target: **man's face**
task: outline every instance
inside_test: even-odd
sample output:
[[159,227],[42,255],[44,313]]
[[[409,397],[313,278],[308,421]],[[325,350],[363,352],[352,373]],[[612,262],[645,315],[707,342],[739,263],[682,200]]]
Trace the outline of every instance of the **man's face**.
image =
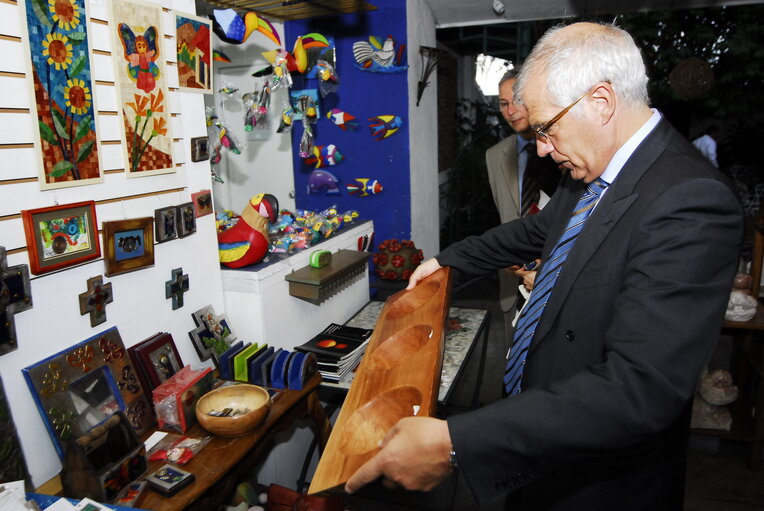
[[506,81],[501,84],[499,90],[499,101],[500,111],[503,117],[516,133],[520,134],[523,138],[527,139],[532,138],[533,134],[528,121],[528,114],[524,106],[514,104],[513,86],[516,80],[514,78]]
[[[537,136],[537,151],[540,156],[550,155],[560,167],[570,170],[572,178],[589,183],[601,175],[609,160],[602,152],[602,126],[598,123],[589,110],[590,96],[586,96],[574,107],[580,111],[567,113],[548,129],[546,139]],[[536,76],[529,79],[524,95],[524,99],[528,114],[528,124],[535,126],[543,126],[563,109],[553,103],[546,87],[546,79]]]

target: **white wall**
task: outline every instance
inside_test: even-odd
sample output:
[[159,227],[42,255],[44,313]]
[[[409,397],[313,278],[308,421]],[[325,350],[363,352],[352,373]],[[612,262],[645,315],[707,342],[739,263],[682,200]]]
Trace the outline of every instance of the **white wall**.
[[[254,32],[245,43],[238,45],[227,44],[215,36],[215,47],[232,59],[231,63],[217,63],[214,72],[215,94],[206,98],[207,105],[215,107],[218,116],[241,144],[241,154],[235,155],[223,149],[223,160],[220,165],[220,174],[225,183],[215,183],[215,203],[218,208],[224,208],[240,213],[253,195],[269,192],[278,198],[280,208],[294,211],[295,205],[293,196],[294,184],[290,133],[279,134],[275,132],[279,125],[281,112],[288,101],[288,92],[283,88],[273,91],[268,116],[270,127],[263,130],[256,128],[248,133],[243,130],[244,110],[242,94],[253,91],[256,83],[261,84],[264,79],[252,77],[252,73],[270,65],[260,52],[274,49],[275,44],[258,32]],[[290,47],[293,42],[284,41],[283,23],[273,21],[283,46]],[[216,92],[224,86],[235,87],[240,90],[230,97]]]
[[422,71],[422,59],[419,54],[419,46],[436,47],[435,28],[435,21],[428,3],[423,0],[407,1],[408,77],[410,137],[411,215],[411,223],[412,239],[423,252],[426,259],[439,253],[439,205],[437,118],[437,70],[432,73],[419,105],[416,107],[417,87]]
[[[21,372],[25,367],[116,325],[127,348],[160,331],[171,332],[184,363],[199,364],[187,333],[195,327],[190,313],[206,305],[223,312],[222,287],[213,214],[197,219],[197,234],[155,246],[155,265],[150,268],[112,277],[104,277],[104,283],[112,283],[114,302],[106,306],[107,321],[91,329],[89,316],[80,316],[78,295],[86,291],[87,278],[105,274],[103,259],[31,278],[33,309],[15,315],[19,349],[0,357],[0,371],[33,484],[39,486],[59,472],[60,463]],[[0,157],[3,163],[0,173],[0,245],[8,249],[8,265],[29,264],[20,210],[87,200],[96,200],[99,229],[103,221],[154,216],[154,209],[190,201],[190,193],[211,187],[208,162],[190,162],[190,138],[206,135],[202,94],[179,93],[176,66],[168,65],[176,173],[126,179],[116,115],[117,98],[113,80],[113,64],[110,55],[94,55],[91,60],[94,78],[100,82],[95,86],[98,126],[103,141],[113,141],[101,147],[101,162],[106,171],[104,183],[40,192],[33,146],[35,122],[29,109],[33,102],[30,92],[31,77],[26,75],[26,54],[21,40],[22,30],[19,5],[3,2],[0,6],[0,36],[0,65]],[[181,266],[190,279],[190,291],[185,293],[185,306],[174,311],[165,296],[164,283],[171,278],[171,269]],[[107,24],[90,22],[91,49],[114,53]],[[91,0],[88,14],[91,19],[108,21],[108,3],[104,0]],[[165,0],[162,5],[189,13],[195,12],[194,0]],[[163,21],[166,34],[174,36],[174,22],[171,12],[166,9]],[[169,63],[175,60],[174,39],[165,38],[165,57]]]

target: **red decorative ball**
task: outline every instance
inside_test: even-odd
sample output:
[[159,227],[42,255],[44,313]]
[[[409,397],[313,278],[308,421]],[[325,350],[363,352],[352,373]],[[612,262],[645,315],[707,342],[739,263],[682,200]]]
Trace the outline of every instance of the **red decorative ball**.
[[380,243],[378,247],[378,251],[373,257],[373,262],[375,266],[375,274],[381,279],[394,281],[407,280],[416,268],[423,260],[423,254],[421,250],[416,248],[412,240],[407,240],[389,239]]

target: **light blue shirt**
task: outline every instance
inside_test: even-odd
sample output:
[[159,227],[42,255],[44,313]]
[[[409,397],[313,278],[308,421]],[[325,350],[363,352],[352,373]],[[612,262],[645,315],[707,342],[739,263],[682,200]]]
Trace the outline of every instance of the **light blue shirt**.
[[[638,147],[657,125],[662,116],[656,109],[651,109],[653,113],[651,117],[619,148],[610,161],[600,178],[612,185],[625,164]],[[607,191],[607,187],[602,194],[603,197]]]

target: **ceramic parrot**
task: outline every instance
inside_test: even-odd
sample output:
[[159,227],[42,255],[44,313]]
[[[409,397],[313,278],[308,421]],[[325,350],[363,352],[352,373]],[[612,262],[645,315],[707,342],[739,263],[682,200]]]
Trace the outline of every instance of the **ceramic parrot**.
[[223,265],[233,268],[238,268],[260,262],[268,252],[269,244],[268,232],[270,223],[276,220],[279,210],[277,198],[270,194],[258,194],[250,199],[248,204],[243,211],[239,220],[234,226],[218,234],[219,254],[219,260]]

